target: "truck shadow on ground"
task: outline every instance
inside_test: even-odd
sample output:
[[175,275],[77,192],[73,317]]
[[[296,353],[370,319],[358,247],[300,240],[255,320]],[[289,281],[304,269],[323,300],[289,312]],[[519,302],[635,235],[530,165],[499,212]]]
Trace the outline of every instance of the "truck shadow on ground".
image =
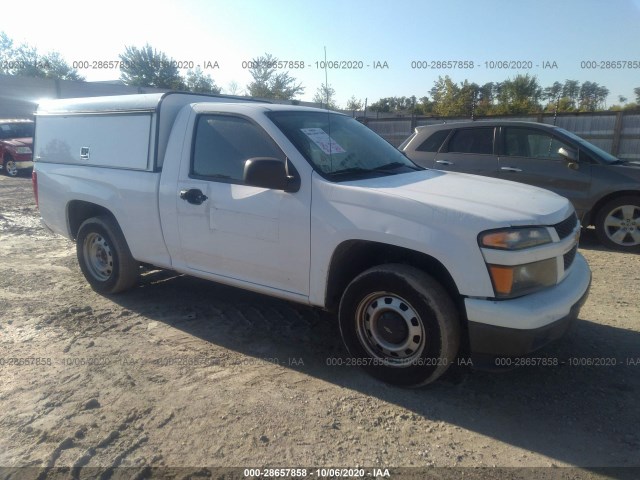
[[[144,275],[141,287],[112,299],[123,307],[211,343],[253,358],[301,358],[304,363],[287,367],[323,380],[402,407],[430,420],[443,421],[528,451],[543,455],[554,461],[585,467],[640,465],[640,452],[638,393],[640,389],[640,335],[636,332],[599,324],[583,315],[562,340],[541,352],[538,356],[558,360],[556,365],[523,367],[503,373],[489,373],[456,366],[440,381],[421,389],[402,389],[389,386],[370,378],[359,368],[334,365],[347,359],[334,317],[306,307],[186,276],[156,271]],[[496,458],[496,464],[510,460]]]

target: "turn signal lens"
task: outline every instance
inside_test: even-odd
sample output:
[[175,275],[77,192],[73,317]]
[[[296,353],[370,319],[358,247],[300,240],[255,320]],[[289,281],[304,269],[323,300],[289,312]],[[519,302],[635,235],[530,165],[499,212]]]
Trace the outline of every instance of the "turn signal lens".
[[526,264],[513,266],[495,265],[488,265],[489,272],[491,277],[496,297],[502,298],[520,296],[537,291],[557,283],[557,265],[555,257],[544,260]]
[[513,286],[514,274],[514,267],[491,265],[489,267],[494,286],[494,290],[498,296],[503,296],[510,295]]

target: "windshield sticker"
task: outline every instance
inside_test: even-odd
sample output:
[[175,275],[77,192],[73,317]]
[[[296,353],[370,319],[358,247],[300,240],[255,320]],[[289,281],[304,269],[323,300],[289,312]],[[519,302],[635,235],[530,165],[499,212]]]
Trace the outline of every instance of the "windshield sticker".
[[304,128],[300,130],[319,147],[326,155],[344,153],[347,152],[321,128]]

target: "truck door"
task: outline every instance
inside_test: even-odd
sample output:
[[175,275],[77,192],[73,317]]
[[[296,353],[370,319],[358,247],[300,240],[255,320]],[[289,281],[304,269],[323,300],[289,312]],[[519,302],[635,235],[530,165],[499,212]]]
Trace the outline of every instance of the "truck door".
[[293,193],[250,186],[243,183],[243,171],[246,160],[256,157],[271,157],[285,161],[285,155],[269,135],[257,124],[246,117],[230,114],[200,114],[195,121],[195,134],[192,142],[190,155],[183,154],[183,162],[189,165],[181,165],[177,186],[177,218],[182,258],[188,268],[199,271],[303,295],[309,294],[310,185],[303,186],[298,192]]

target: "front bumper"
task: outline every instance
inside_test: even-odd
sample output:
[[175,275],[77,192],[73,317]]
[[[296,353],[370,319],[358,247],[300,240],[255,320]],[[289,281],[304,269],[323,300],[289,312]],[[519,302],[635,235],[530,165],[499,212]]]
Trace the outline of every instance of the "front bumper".
[[577,317],[582,306],[587,299],[591,280],[591,271],[582,255],[577,254],[569,274],[560,284],[540,292],[514,299],[498,301],[469,298],[465,299],[468,322],[470,349],[472,354],[495,356],[515,356],[526,355],[535,351],[563,335],[570,325]]
[[20,170],[26,169],[33,168],[33,161],[29,160],[29,161],[24,160],[26,161],[15,161],[16,168]]

